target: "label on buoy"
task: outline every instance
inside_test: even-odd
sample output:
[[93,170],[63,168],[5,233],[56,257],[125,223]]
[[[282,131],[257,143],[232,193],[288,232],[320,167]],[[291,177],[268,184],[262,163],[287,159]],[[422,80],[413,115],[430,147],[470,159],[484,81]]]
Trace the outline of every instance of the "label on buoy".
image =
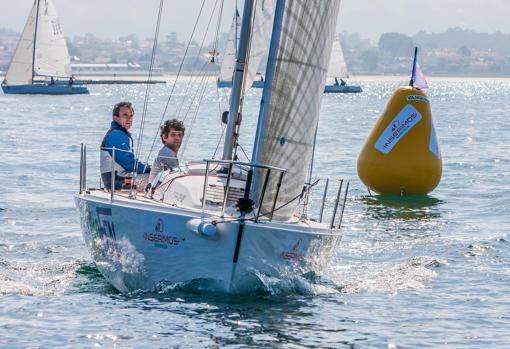
[[419,95],[409,95],[405,98],[409,101],[422,101],[428,103],[429,103],[429,99],[428,101],[427,97]]
[[375,148],[384,154],[388,154],[404,135],[423,118],[416,108],[410,104],[407,104],[397,115],[386,128],[375,144]]

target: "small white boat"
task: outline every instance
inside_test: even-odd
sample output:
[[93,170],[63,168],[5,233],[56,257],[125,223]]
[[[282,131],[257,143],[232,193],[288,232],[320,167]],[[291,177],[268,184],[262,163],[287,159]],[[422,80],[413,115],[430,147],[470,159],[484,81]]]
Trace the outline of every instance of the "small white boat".
[[[309,219],[297,206],[304,203],[313,184],[307,183],[322,95],[340,1],[292,2],[265,0],[266,6],[272,3],[276,10],[261,106],[251,163],[232,161],[239,122],[232,116],[239,113],[250,30],[249,24],[254,10],[253,1],[247,0],[244,9],[240,46],[234,77],[229,115],[222,160],[206,160],[175,172],[161,172],[160,182],[148,195],[136,194],[136,190],[114,191],[86,187],[86,151],[82,150],[80,193],[75,197],[85,241],[98,268],[108,281],[120,291],[151,289],[165,283],[173,284],[201,280],[221,291],[238,292],[251,289],[266,277],[283,279],[319,276],[327,269],[341,237],[339,229],[341,218],[335,220],[341,189],[337,193],[332,218],[328,224],[321,223],[323,216],[316,220]],[[296,76],[308,84],[295,84],[290,88],[282,88],[290,76]],[[325,190],[323,202],[327,201]]]
[[76,94],[89,94],[88,88],[74,83],[68,50],[65,39],[56,10],[51,0],[35,0],[29,15],[19,42],[1,87],[6,94],[49,94],[53,95]]

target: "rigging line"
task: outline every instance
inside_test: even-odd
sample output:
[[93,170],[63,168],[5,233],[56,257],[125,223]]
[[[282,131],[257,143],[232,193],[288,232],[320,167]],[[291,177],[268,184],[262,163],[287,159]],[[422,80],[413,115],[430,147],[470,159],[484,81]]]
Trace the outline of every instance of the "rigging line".
[[164,0],[160,0],[156,27],[153,42],[149,72],[143,106],[139,132],[137,139],[137,146],[135,160],[132,177],[133,179],[130,185],[130,192],[129,197],[134,197],[133,192],[135,188],[135,179],[138,167],[138,163],[141,150],[142,139],[145,127],[145,122],[148,105],[149,96],[150,92],[150,88],[153,72],[155,59],[160,26],[161,22],[161,18]]
[[217,151],[219,150],[219,147],[223,138],[226,127],[227,126],[222,123],[221,124],[221,130],[222,128],[221,134],[220,136],[214,152],[212,156],[212,159],[215,159]]
[[[208,86],[208,81],[209,83],[210,76],[208,75],[202,85],[203,85],[199,101],[196,107],[196,109],[191,122],[190,124],[189,135],[190,135],[193,129],[193,126],[195,121],[198,114],[199,109],[201,105],[202,100],[205,95],[205,92]],[[181,158],[183,157],[187,147],[188,142],[186,141],[184,145],[183,150],[181,153]],[[189,141],[190,137],[188,137]]]
[[209,62],[205,62],[201,70],[201,80],[198,83],[198,85],[185,113],[183,118],[183,122],[186,121],[188,114],[189,114],[195,100],[200,93],[200,89],[202,88],[203,81],[205,77],[205,74],[202,74],[207,68],[209,64]]
[[[220,8],[219,11],[217,24],[216,29],[215,38],[213,42],[213,54],[215,55],[217,51],[219,39],[219,35],[221,28],[221,23],[223,12],[224,0],[222,0],[220,4]],[[214,56],[213,56],[214,58],[216,57]]]
[[[225,123],[224,125],[221,117],[222,115],[221,100],[219,88],[220,87],[216,86],[216,95],[218,103],[218,113],[220,116],[220,123],[221,133],[217,144],[212,156],[212,159],[215,159],[215,157],[220,145],[223,138],[226,127]],[[218,67],[217,69],[218,73],[219,73]]]
[[[313,141],[311,161],[309,167],[308,180],[308,184],[310,184],[312,180],[314,166],[314,162],[316,145],[316,141],[318,128],[318,124],[316,125]],[[308,205],[309,197],[310,196],[306,195],[303,205],[303,208],[302,215],[306,216],[308,212]]]
[[247,160],[247,162],[250,162],[250,160],[244,149],[240,143],[236,144],[239,146],[244,155]]
[[[194,63],[192,65],[193,67],[197,65],[199,62],[202,51],[209,29],[211,23],[213,18],[214,18],[214,13],[216,10],[216,8],[218,0],[216,0],[215,3],[212,13],[204,33],[200,47],[195,59]],[[189,91],[190,90],[192,85],[193,79],[195,75],[202,75],[202,73],[198,74],[195,74],[194,70],[193,69],[191,75],[189,78],[185,93],[184,92],[183,97],[181,101],[179,109],[175,115],[179,116],[184,105]]]
[[[162,124],[166,113],[177,82],[180,76],[181,71],[190,46],[195,32],[205,4],[205,0],[203,0],[200,10],[191,35],[189,40],[179,67],[178,72],[176,76],[169,96],[166,104],[161,118],[159,124],[160,125]],[[159,132],[159,128],[155,133],[150,150],[147,157],[147,162],[150,157],[155,145],[156,140]]]
[[140,129],[137,141],[137,145],[136,158],[138,159],[140,155],[141,149],[142,140],[145,127],[145,121],[148,107],[150,91],[151,81],[153,76],[154,64],[156,55],[158,39],[159,35],[164,0],[160,0],[156,27],[154,37],[150,63],[149,72],[146,89],[141,120]]
[[[200,96],[198,101],[196,105],[196,109],[192,118],[189,124],[190,125],[188,129],[188,135],[184,141],[182,148],[183,148],[179,156],[179,159],[182,159],[186,151],[188,143],[191,138],[191,134],[196,118],[196,116],[201,105],[201,102],[206,90],[209,77],[203,74],[202,79],[197,87],[196,92],[190,105],[187,111],[186,116],[192,114],[191,109],[193,106],[193,101],[199,96]],[[206,71],[208,63],[206,64],[202,71]],[[187,120],[185,117],[183,121]]]
[[[255,22],[255,18],[257,13],[256,8],[257,8],[258,0],[255,0],[253,8],[253,13],[250,26],[251,27],[246,54],[244,66],[243,77],[241,89],[241,95],[240,97],[238,111],[235,111],[242,115],[244,102],[244,98],[246,85],[246,79],[247,81],[249,63],[251,56],[251,50],[253,35],[253,30]],[[240,131],[240,123],[236,128],[237,135],[234,139],[233,155],[232,158],[235,158],[237,155],[237,145],[239,145],[238,140],[239,135]]]

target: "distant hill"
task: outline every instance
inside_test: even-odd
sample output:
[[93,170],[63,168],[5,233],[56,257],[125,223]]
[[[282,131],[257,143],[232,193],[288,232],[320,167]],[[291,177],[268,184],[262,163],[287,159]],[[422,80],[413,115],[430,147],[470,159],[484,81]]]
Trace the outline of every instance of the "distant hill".
[[510,34],[506,34],[498,32],[494,33],[482,33],[467,29],[463,29],[456,27],[458,28],[451,28],[443,32],[437,33],[427,33],[424,31],[420,31],[411,37],[414,43],[425,48],[447,48],[456,49],[463,46],[472,49],[489,50],[510,56]]

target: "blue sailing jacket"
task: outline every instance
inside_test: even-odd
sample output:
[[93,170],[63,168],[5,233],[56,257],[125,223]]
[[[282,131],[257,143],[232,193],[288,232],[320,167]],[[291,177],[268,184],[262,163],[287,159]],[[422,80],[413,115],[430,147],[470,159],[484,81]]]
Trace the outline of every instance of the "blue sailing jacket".
[[[113,148],[115,148],[115,159],[114,170],[117,171],[120,176],[126,176],[133,172],[135,164],[135,157],[133,149],[133,141],[130,133],[116,122],[112,121],[110,130],[106,134],[101,144],[101,158],[100,165],[101,173],[111,172],[112,166],[112,158]],[[148,172],[151,169],[144,163],[138,160],[136,172],[139,174]]]

